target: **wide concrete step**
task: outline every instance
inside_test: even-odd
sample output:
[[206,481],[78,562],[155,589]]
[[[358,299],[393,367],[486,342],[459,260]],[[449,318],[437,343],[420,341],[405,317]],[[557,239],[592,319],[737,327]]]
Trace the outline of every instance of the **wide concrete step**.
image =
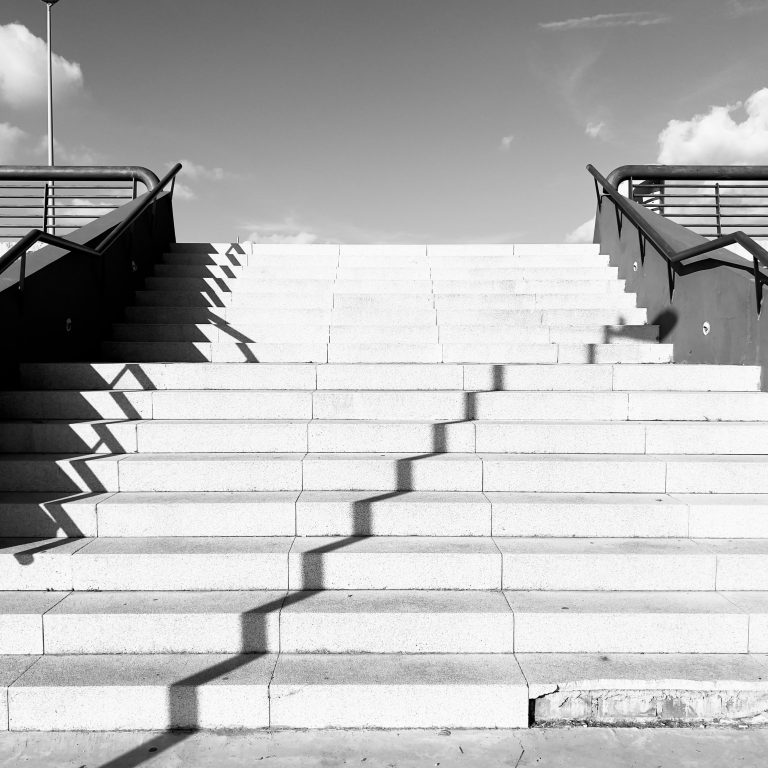
[[225,342],[159,341],[116,341],[101,343],[102,356],[107,360],[134,362],[196,362],[377,363],[437,363],[441,362],[474,363],[564,363],[568,364],[591,363],[667,363],[672,361],[673,346],[640,341],[632,344],[593,343],[541,344],[404,343],[400,344],[380,342],[358,343],[292,343],[238,341],[231,337]]
[[233,364],[155,363],[135,364],[107,363],[27,363],[21,365],[21,384],[29,389],[96,390],[110,389],[115,391],[134,390],[272,389],[397,390],[529,390],[533,391],[564,390],[592,391],[597,390],[755,392],[760,390],[761,370],[755,366],[701,365],[551,365],[371,364]]
[[477,341],[488,344],[514,343],[519,344],[576,343],[618,344],[658,341],[658,327],[645,325],[604,325],[567,327],[538,324],[526,325],[438,325],[431,323],[408,325],[368,325],[316,324],[308,325],[229,323],[223,320],[213,322],[195,323],[119,323],[113,325],[111,337],[113,341],[173,341],[259,343],[295,343],[298,338],[304,343],[338,343],[366,343],[385,342],[393,344],[456,343],[469,343]]
[[[237,330],[242,326],[313,325],[351,325],[355,326],[388,325],[406,326],[423,324],[436,325],[438,316],[435,308],[411,309],[406,313],[395,307],[381,307],[373,314],[365,308],[331,308],[297,309],[276,307],[266,308],[195,306],[180,307],[148,306],[132,306],[125,309],[125,320],[132,323],[166,324],[171,323],[227,323]],[[645,325],[647,317],[647,310],[631,306],[622,308],[588,309],[535,309],[535,300],[525,299],[528,309],[488,308],[487,304],[472,298],[469,309],[453,309],[449,312],[440,310],[440,322],[442,326],[459,325],[496,326],[503,325],[526,326],[536,325],[559,326],[600,325]],[[509,305],[509,300],[502,297],[504,303]],[[523,301],[520,296],[515,301]]]
[[[3,494],[0,498],[0,528],[9,535],[20,537],[97,536],[120,537],[231,536],[487,536],[491,534],[491,503],[482,493],[440,492],[371,493],[366,491],[348,492],[295,491],[286,492],[128,492],[71,496],[52,494]],[[761,502],[755,501],[754,510],[758,515]],[[646,530],[658,531],[650,523]]]
[[[466,282],[483,281],[560,280],[572,278],[576,280],[614,280],[618,278],[618,269],[613,267],[595,265],[593,261],[586,264],[572,264],[562,260],[557,264],[542,264],[534,260],[519,257],[515,260],[476,264],[465,260],[460,262],[424,261],[406,261],[384,267],[375,262],[363,263],[345,260],[341,265],[314,266],[304,265],[298,270],[292,270],[291,265],[280,262],[266,263],[257,261],[247,266],[208,263],[204,264],[155,264],[153,277],[169,280],[224,280],[233,286],[245,285],[244,281],[251,283],[279,280],[290,281],[337,281],[344,283],[351,281],[425,281],[460,280]],[[162,286],[148,283],[155,288]]]
[[521,653],[516,656],[528,682],[533,722],[540,725],[631,725],[646,726],[650,724],[680,726],[702,725],[714,722],[735,725],[762,721],[767,685],[768,656],[757,654],[561,654]]
[[28,538],[75,537],[129,537],[154,536],[473,536],[658,538],[662,537],[724,539],[768,538],[768,494],[710,494],[443,492],[293,491],[282,492],[215,492],[25,493],[7,492],[0,494],[0,528],[5,536]]
[[202,290],[139,290],[135,292],[135,304],[139,306],[172,307],[230,307],[234,308],[300,310],[337,308],[356,309],[371,307],[390,307],[410,310],[427,309],[435,306],[444,310],[473,309],[602,309],[635,308],[636,297],[621,290],[589,291],[563,291],[548,283],[537,285],[529,283],[516,292],[504,291],[479,291],[472,293],[462,292],[460,286],[441,293],[393,293],[389,294],[371,293],[293,292],[283,291],[256,293],[222,291],[214,288]]
[[425,271],[409,271],[400,278],[392,272],[377,277],[367,274],[358,279],[344,279],[328,273],[325,278],[308,279],[303,276],[279,279],[264,275],[251,276],[248,271],[237,277],[206,277],[150,276],[145,279],[145,288],[149,290],[170,291],[213,291],[217,293],[233,292],[253,295],[281,293],[323,294],[328,292],[338,295],[352,294],[397,295],[443,294],[554,293],[583,293],[624,292],[626,283],[608,272],[596,277],[576,270],[568,274],[530,274],[523,270],[517,273],[516,279],[468,279],[462,274],[455,278],[432,276]]
[[[317,370],[322,379],[314,383],[312,368],[296,370],[298,389],[214,389],[218,382],[215,374],[206,389],[176,389],[174,380],[164,382],[175,389],[113,390],[21,390],[0,392],[0,418],[18,420],[202,420],[219,419],[300,420],[447,421],[603,421],[659,422],[658,426],[647,425],[653,436],[650,452],[664,453],[675,433],[679,447],[685,447],[685,436],[711,435],[722,441],[729,452],[749,452],[750,444],[741,445],[741,435],[760,442],[768,416],[768,393],[756,392],[565,391],[556,389],[577,378],[591,383],[594,391],[602,381],[607,390],[610,385],[610,366],[601,366],[594,378],[581,371],[556,368],[546,390],[514,391],[510,388],[496,391],[371,389],[384,378],[400,385],[417,384],[419,372],[409,368],[378,371],[370,367],[359,372],[358,383],[369,387],[352,390],[326,390],[347,372],[331,366]],[[515,376],[516,371],[458,366],[446,369],[445,387],[463,373],[465,386],[494,384],[493,377]],[[539,374],[537,365],[520,372],[522,386]],[[693,452],[713,453],[718,444],[711,442],[690,447]],[[271,373],[278,381],[285,371],[278,369]],[[140,374],[135,384],[148,384]]]
[[619,538],[397,537],[367,536],[351,537],[127,537],[87,539],[4,539],[0,548],[0,590],[61,591],[358,590],[362,589],[564,591],[752,592],[768,590],[768,541],[762,539]]
[[740,606],[739,593],[693,592],[652,592],[506,591],[505,595],[514,614],[514,646],[517,653],[730,653],[764,652],[768,642],[768,612],[768,597],[765,592],[748,593],[746,600],[754,614]]
[[573,454],[549,455],[483,454],[482,458],[483,468],[483,491],[537,493],[687,493],[761,494],[766,492],[768,484],[759,477],[766,460],[765,456],[630,455],[617,455]]
[[261,453],[278,452],[356,453],[365,452],[416,453],[613,454],[748,455],[768,454],[768,425],[763,423],[723,422],[533,421],[499,421],[479,420],[441,421],[212,419],[158,419],[146,421],[32,421],[0,422],[0,453],[100,453],[107,454],[140,453]]
[[[287,653],[512,653],[514,644],[513,613],[501,592],[390,591],[360,590],[352,594],[324,591],[289,592],[277,591],[215,592],[83,592],[45,594],[21,607],[20,593],[0,593],[0,620],[22,630],[4,653],[42,653],[44,633],[46,654],[240,653],[282,652]],[[748,617],[742,616],[745,630]]]
[[768,593],[686,592],[569,592],[513,591],[501,592],[461,591],[356,590],[351,595],[340,591],[126,592],[22,593],[0,592],[0,620],[8,630],[0,641],[3,654],[41,654],[56,654],[263,653],[267,652],[304,653],[524,653],[764,653],[768,645]]
[[17,664],[12,671],[18,678],[7,691],[10,730],[129,730],[283,728],[526,727],[528,720],[528,691],[519,666],[511,654],[425,654],[396,656],[392,654],[246,654],[133,654],[44,656],[35,663]]

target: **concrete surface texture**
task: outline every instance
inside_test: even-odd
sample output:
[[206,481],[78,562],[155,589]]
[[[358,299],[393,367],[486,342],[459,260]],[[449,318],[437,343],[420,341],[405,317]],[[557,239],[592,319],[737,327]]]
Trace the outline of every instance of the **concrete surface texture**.
[[0,734],[0,765],[24,768],[220,768],[330,768],[337,766],[358,766],[362,768],[600,768],[754,768],[765,766],[768,746],[768,730],[700,729],[625,729],[573,728],[520,731],[333,731],[311,732],[283,731],[245,734],[189,733],[162,734],[132,733],[56,733]]
[[[560,737],[536,734],[524,754],[518,736],[490,732],[459,743],[424,732],[387,740],[382,734],[266,735],[275,728],[523,728],[527,725],[764,725],[768,720],[768,398],[756,366],[671,365],[671,347],[595,245],[370,246],[179,243],[166,253],[113,330],[99,361],[23,364],[17,387],[0,392],[0,731],[122,731],[127,735],[5,742],[64,749],[45,764],[85,766],[184,764],[196,757],[278,753],[302,766],[316,754],[381,765],[450,764],[476,752],[478,764],[524,765]],[[562,738],[591,759],[617,744],[637,756],[659,755],[654,765],[683,763],[673,744],[574,730]],[[151,736],[162,729],[265,730],[250,737]],[[738,731],[722,732],[729,766]]]

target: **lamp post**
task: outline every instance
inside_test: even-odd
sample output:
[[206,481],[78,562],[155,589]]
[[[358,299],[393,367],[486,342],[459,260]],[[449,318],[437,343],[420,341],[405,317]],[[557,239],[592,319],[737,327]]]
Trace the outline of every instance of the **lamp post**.
[[[56,4],[59,0],[43,0],[47,7],[47,80],[48,102],[48,165],[54,167],[54,146],[53,123],[53,64],[51,22],[52,12],[52,6]],[[48,231],[48,192],[49,188],[46,183],[45,197],[44,230]],[[51,193],[51,208],[53,208],[53,184],[52,180],[50,185]],[[51,215],[52,230],[55,235],[55,221]]]

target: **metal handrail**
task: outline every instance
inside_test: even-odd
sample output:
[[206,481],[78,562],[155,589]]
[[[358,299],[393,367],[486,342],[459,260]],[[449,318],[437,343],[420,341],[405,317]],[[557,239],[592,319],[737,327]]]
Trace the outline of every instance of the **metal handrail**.
[[[145,178],[150,182],[157,180],[139,205],[94,248],[36,229],[30,231],[4,255],[0,259],[0,276],[19,259],[25,261],[28,250],[38,242],[93,256],[102,256],[113,243],[117,241],[155,201],[168,183],[172,181],[171,194],[174,188],[176,176],[182,168],[181,163],[177,163],[163,178],[158,180],[156,175],[146,169],[139,169],[146,174],[139,179],[146,184]],[[23,287],[25,269],[22,269],[20,277],[20,287]],[[62,170],[69,173],[73,168],[60,168],[47,170]],[[94,172],[94,168],[85,168],[86,173]],[[103,180],[115,180],[102,175]],[[107,169],[107,176],[114,169]],[[130,167],[131,172],[138,169],[134,167]],[[98,178],[92,174],[89,178]]]
[[[753,238],[768,237],[768,193],[752,194],[768,189],[768,166],[676,165],[626,165],[616,169],[608,175],[608,181],[618,188],[625,181],[629,186],[627,197],[675,221],[683,219],[698,219],[690,222],[679,221],[705,237],[721,236],[724,229],[742,229],[748,231]],[[695,207],[701,210],[695,215],[683,211]],[[697,194],[708,191],[715,194]]]
[[[652,225],[633,208],[628,199],[621,194],[616,185],[608,179],[613,179],[619,183],[632,177],[635,173],[651,176],[655,173],[664,178],[673,178],[666,174],[665,166],[624,166],[613,171],[607,179],[589,163],[587,170],[594,178],[597,196],[598,210],[602,210],[603,197],[608,197],[615,206],[619,235],[621,231],[621,216],[626,217],[637,230],[640,238],[641,256],[645,255],[645,241],[650,242],[660,255],[667,261],[671,293],[674,285],[672,277],[674,267],[688,260],[720,249],[730,245],[741,245],[752,257],[758,313],[760,312],[762,300],[762,285],[767,279],[760,269],[760,265],[768,269],[768,252],[753,239],[742,231],[737,231],[693,247],[676,251]],[[722,169],[729,174],[739,173],[744,170],[757,173],[757,168],[739,168],[737,172],[730,166],[699,166],[693,168],[704,169],[702,178],[716,170]],[[761,168],[762,179],[768,177],[767,168]],[[673,172],[686,173],[691,171],[679,167]],[[711,266],[721,266],[718,262]],[[600,195],[600,186],[604,193]]]
[[3,166],[0,172],[0,180],[5,181],[96,181],[131,181],[135,179],[142,182],[149,191],[158,185],[160,181],[156,174],[147,168],[139,166]]

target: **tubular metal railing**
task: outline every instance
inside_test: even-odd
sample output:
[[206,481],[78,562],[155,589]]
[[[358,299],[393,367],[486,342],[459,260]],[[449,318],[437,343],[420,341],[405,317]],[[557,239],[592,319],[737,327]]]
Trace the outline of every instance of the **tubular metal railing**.
[[622,166],[608,175],[608,180],[618,188],[623,181],[628,184],[627,197],[672,220],[706,237],[719,237],[731,231],[745,230],[754,238],[768,238],[768,166],[669,166],[647,165],[643,166]]
[[0,171],[0,238],[16,239],[22,237],[34,226],[54,235],[74,230],[136,198],[140,182],[148,191],[157,185],[159,178],[148,169],[136,166],[99,167],[95,166],[1,166]]
[[[754,276],[757,309],[760,313],[762,298],[762,286],[768,279],[761,269],[768,270],[768,252],[751,237],[742,231],[735,231],[691,248],[677,250],[670,245],[653,225],[633,207],[628,198],[619,192],[618,185],[624,181],[630,181],[629,189],[633,188],[631,181],[632,177],[667,179],[687,179],[699,170],[703,175],[695,178],[734,178],[733,174],[755,174],[745,178],[757,180],[768,179],[768,168],[740,168],[713,166],[690,167],[660,166],[624,166],[615,170],[606,178],[590,164],[587,169],[594,179],[598,211],[602,211],[605,197],[614,205],[618,232],[620,236],[625,218],[633,225],[638,234],[641,260],[644,264],[648,242],[667,262],[670,298],[674,291],[675,275],[684,267],[686,262],[730,245],[740,245],[749,253],[753,260],[752,272]],[[705,266],[724,266],[727,262],[713,260]]]
[[[0,259],[0,276],[16,262],[20,260],[19,289],[23,292],[26,273],[27,254],[31,247],[39,242],[72,251],[93,256],[101,256],[117,241],[132,228],[141,215],[154,204],[158,196],[170,182],[172,195],[175,185],[175,179],[182,166],[178,163],[159,181],[156,175],[146,169],[140,168],[99,168],[77,169],[73,168],[15,169],[10,173],[16,175],[28,173],[33,180],[37,180],[52,170],[56,171],[55,179],[73,180],[81,170],[80,178],[86,181],[97,180],[109,180],[121,173],[134,173],[133,178],[141,181],[147,185],[148,191],[139,205],[94,247],[89,247],[40,229],[32,229],[4,254]],[[5,168],[0,171],[0,178],[6,178],[10,172]]]

